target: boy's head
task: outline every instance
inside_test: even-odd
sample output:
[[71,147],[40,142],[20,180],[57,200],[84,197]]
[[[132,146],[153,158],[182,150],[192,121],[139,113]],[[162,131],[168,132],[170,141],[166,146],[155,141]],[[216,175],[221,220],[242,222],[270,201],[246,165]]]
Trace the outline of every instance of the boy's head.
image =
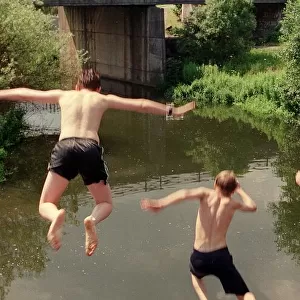
[[91,68],[89,69],[83,69],[81,74],[79,76],[78,81],[76,85],[76,90],[87,89],[93,91],[100,92],[101,89],[100,74],[93,69]]
[[224,170],[217,175],[215,179],[215,185],[214,183],[215,188],[218,188],[223,195],[228,197],[232,195],[230,194],[233,194],[235,190],[238,186],[238,182],[235,175],[233,171],[225,170]]

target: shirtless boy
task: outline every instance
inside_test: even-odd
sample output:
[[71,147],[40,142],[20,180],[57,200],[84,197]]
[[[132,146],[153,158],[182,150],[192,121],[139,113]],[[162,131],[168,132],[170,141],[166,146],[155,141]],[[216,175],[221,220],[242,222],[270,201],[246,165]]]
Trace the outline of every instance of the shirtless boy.
[[108,217],[112,210],[112,199],[110,187],[107,181],[108,176],[106,164],[103,159],[103,149],[100,145],[98,132],[103,114],[108,109],[114,109],[134,111],[142,113],[150,113],[160,115],[169,115],[180,116],[195,108],[194,102],[175,108],[156,102],[144,99],[127,99],[112,95],[100,95],[100,75],[92,69],[83,70],[78,80],[75,90],[70,91],[56,90],[42,91],[23,88],[10,89],[0,91],[0,100],[26,101],[59,104],[61,111],[61,131],[58,142],[52,151],[47,175],[41,195],[39,207],[40,215],[51,222],[47,237],[52,247],[57,251],[61,245],[61,230],[65,217],[65,210],[57,208],[58,203],[70,180],[81,174],[84,183],[93,197],[96,204],[90,216],[86,217],[84,221],[86,234],[86,254],[89,256],[93,254],[98,244],[95,225]]
[[[190,271],[194,288],[200,300],[207,300],[206,290],[202,278],[208,275],[213,275],[219,278],[227,294],[235,294],[239,300],[255,300],[254,294],[250,293],[244,281],[234,265],[232,257],[227,247],[226,238],[226,234],[234,214],[238,210],[247,212],[255,212],[257,207],[255,203],[242,189],[232,171],[223,171],[216,176],[214,185],[214,189],[210,189],[202,187],[186,190],[180,190],[158,200],[145,199],[141,201],[141,209],[157,212],[170,205],[189,199],[196,199],[199,203],[199,208],[196,223],[196,229],[194,246],[194,250],[190,259]],[[230,198],[234,192],[241,196],[242,202],[236,201]]]

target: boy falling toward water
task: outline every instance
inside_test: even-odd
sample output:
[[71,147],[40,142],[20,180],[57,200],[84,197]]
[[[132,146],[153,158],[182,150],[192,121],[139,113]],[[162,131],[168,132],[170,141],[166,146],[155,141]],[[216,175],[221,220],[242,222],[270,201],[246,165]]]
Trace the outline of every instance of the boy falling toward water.
[[106,164],[103,159],[103,150],[100,143],[98,132],[103,114],[108,109],[126,110],[161,115],[169,115],[180,116],[195,108],[194,102],[175,108],[156,102],[145,99],[127,99],[112,95],[104,95],[100,94],[101,87],[100,82],[100,74],[91,69],[81,71],[75,90],[71,91],[55,90],[43,91],[21,88],[4,90],[0,91],[0,100],[27,101],[59,104],[61,111],[61,130],[58,142],[52,151],[47,176],[40,199],[39,211],[41,216],[51,222],[47,237],[52,247],[57,251],[61,245],[61,230],[65,217],[65,210],[57,208],[58,203],[70,180],[80,174],[84,182],[95,201],[96,205],[90,216],[86,217],[84,221],[86,233],[86,254],[90,256],[95,252],[98,242],[95,225],[108,217],[112,210],[112,199],[110,187],[107,181],[108,176]]
[[[170,205],[189,199],[195,199],[199,201],[200,206],[198,212],[196,223],[194,249],[190,259],[190,271],[194,288],[200,300],[207,300],[206,290],[202,278],[208,275],[213,275],[219,278],[226,293],[231,294],[235,294],[239,300],[255,300],[254,294],[250,293],[244,281],[234,265],[232,257],[227,247],[226,238],[226,234],[234,214],[238,210],[252,212],[256,211],[256,204],[242,189],[232,171],[223,171],[216,176],[214,185],[214,189],[202,188],[204,187],[186,190],[180,190],[158,200],[145,199],[141,201],[141,209],[157,212]],[[238,202],[230,198],[234,192],[238,193],[244,202]]]

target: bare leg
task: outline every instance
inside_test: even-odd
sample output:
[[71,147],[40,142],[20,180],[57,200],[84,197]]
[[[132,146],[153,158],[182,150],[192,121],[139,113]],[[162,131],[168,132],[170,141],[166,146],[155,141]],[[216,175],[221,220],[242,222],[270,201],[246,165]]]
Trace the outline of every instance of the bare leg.
[[203,282],[203,280],[199,279],[192,274],[191,275],[192,279],[192,283],[196,293],[200,300],[207,300],[207,294],[205,286]]
[[240,300],[256,300],[253,294],[249,292],[247,293],[243,296],[238,296],[237,294],[237,299]]
[[95,225],[107,218],[110,214],[112,210],[112,199],[111,192],[109,184],[104,184],[101,180],[101,182],[89,185],[88,188],[94,199],[96,203],[96,205],[92,212],[90,216],[86,217],[84,221],[86,234],[86,255],[91,256],[95,251],[98,244],[98,240]]
[[52,222],[51,223],[47,236],[49,242],[53,249],[58,250],[61,246],[61,229],[64,222],[65,216],[65,211],[62,209],[58,211],[57,204],[59,201],[61,196],[65,190],[68,184],[68,180],[55,173],[50,171],[47,176],[42,192],[40,200],[39,208],[39,212],[42,217]]

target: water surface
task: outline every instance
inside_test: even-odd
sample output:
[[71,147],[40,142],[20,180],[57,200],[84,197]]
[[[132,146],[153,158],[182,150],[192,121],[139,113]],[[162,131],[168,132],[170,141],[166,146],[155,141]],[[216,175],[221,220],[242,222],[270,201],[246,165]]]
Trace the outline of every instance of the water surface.
[[[294,184],[295,171],[300,167],[298,130],[276,121],[263,122],[240,113],[214,110],[191,114],[181,121],[166,121],[161,117],[125,112],[108,111],[104,118],[100,134],[110,172],[110,182],[113,192],[114,210],[111,216],[98,227],[100,245],[93,257],[84,256],[84,232],[82,220],[92,211],[93,201],[79,177],[72,182],[63,196],[61,205],[67,209],[67,221],[64,228],[63,247],[55,254],[46,243],[47,223],[38,216],[38,200],[45,176],[50,152],[56,141],[59,130],[59,110],[55,107],[28,109],[27,120],[35,130],[43,127],[45,135],[38,135],[33,130],[23,144],[10,155],[9,166],[14,171],[9,180],[0,190],[0,251],[0,298],[9,300],[24,299],[38,300],[77,299],[95,300],[144,299],[196,299],[190,280],[188,265],[193,243],[197,203],[192,201],[172,207],[156,215],[142,212],[139,207],[139,200],[144,197],[158,198],[181,188],[190,188],[199,186],[212,187],[214,175],[223,169],[233,169],[240,177],[241,184],[258,204],[258,211],[254,213],[237,213],[228,234],[228,245],[238,268],[249,286],[259,299],[298,299],[300,275],[300,211],[299,200],[300,188]],[[214,278],[206,278],[210,299],[236,299],[231,296],[225,296],[220,283]]]

